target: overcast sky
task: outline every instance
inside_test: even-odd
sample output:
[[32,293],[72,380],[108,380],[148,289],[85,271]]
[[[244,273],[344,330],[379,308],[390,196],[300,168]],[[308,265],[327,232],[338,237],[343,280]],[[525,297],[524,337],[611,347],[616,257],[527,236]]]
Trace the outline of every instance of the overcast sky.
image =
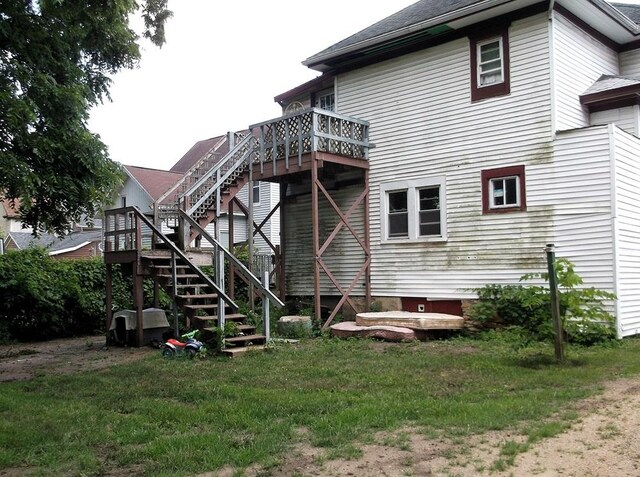
[[280,109],[272,98],[320,74],[301,65],[301,61],[379,20],[415,2],[415,0],[376,1],[366,0],[324,0],[320,3],[294,0],[215,2],[211,0],[169,0],[169,8],[175,13],[166,26],[167,43],[160,49],[146,43],[139,69],[123,71],[114,76],[111,91],[112,101],[92,110],[89,126],[108,145],[111,158],[124,164],[169,169],[196,141],[219,135],[280,116]]
[[[304,59],[411,4],[417,0],[325,0],[313,3],[303,0],[253,0],[222,2],[207,0],[169,0],[169,8],[175,13],[166,26],[166,44],[160,49],[145,43],[139,69],[122,71],[114,77],[111,89],[112,101],[92,110],[89,126],[107,144],[112,159],[130,165],[168,169],[197,141],[247,127],[280,116],[280,109],[272,98],[320,74],[301,65]],[[628,0],[623,3],[640,3],[640,0]]]

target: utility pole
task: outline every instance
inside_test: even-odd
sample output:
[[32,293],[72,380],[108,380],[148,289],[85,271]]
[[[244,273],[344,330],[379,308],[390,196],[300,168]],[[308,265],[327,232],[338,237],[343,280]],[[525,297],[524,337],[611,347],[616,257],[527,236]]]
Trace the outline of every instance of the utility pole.
[[560,362],[564,361],[564,346],[563,331],[559,305],[557,280],[555,266],[555,248],[554,244],[547,244],[545,250],[547,256],[547,260],[549,281],[551,304],[551,309],[554,328],[555,340],[554,338],[555,354],[556,360]]

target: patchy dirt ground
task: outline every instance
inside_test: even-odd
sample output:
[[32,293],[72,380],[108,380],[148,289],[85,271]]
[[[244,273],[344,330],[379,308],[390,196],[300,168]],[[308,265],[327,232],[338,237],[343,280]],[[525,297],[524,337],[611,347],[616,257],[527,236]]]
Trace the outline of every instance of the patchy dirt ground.
[[[493,432],[475,436],[456,442],[425,436],[415,429],[406,429],[393,433],[382,433],[375,436],[375,444],[361,446],[362,454],[352,459],[329,459],[324,450],[311,447],[306,441],[306,429],[299,429],[301,441],[276,468],[263,469],[255,467],[247,470],[247,477],[332,476],[494,476],[499,477],[518,476],[566,476],[570,477],[607,476],[640,476],[640,378],[613,381],[606,384],[603,393],[581,402],[578,407],[579,417],[571,428],[558,436],[541,441],[516,456],[514,465],[507,466],[499,465],[506,457],[500,455],[500,450],[506,442],[525,442],[525,438],[514,431]],[[0,347],[0,381],[27,380],[42,374],[76,372],[104,368],[118,363],[132,361],[158,351],[150,348],[134,348],[104,347],[104,336]],[[200,477],[229,477],[237,475],[233,469],[227,468],[219,472],[204,474]]]
[[25,343],[13,345],[0,346],[0,382],[6,381],[27,380],[40,375],[49,374],[67,374],[77,372],[104,368],[115,364],[139,359],[149,353],[159,351],[148,348],[138,348],[105,347],[105,336],[94,336],[93,337],[62,339],[39,343]]

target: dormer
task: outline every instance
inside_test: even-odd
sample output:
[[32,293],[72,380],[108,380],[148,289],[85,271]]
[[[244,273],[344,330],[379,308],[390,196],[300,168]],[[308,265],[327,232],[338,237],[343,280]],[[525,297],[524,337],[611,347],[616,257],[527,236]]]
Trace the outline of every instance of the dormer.
[[640,137],[640,79],[622,76],[603,75],[586,91],[580,97],[581,104],[587,108],[590,114],[590,125],[599,125],[612,123],[631,134]]

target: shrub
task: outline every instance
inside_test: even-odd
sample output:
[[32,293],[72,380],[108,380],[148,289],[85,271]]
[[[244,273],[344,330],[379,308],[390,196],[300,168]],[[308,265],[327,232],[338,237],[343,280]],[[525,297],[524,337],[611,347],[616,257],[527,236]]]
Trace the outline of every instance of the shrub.
[[[103,331],[105,324],[105,288],[106,270],[104,262],[101,258],[82,260],[56,260],[40,247],[17,251],[9,251],[0,257],[0,339],[28,341],[82,335]],[[130,277],[125,277],[118,266],[113,266],[113,310],[132,308],[132,281]],[[169,297],[162,292],[160,302],[167,309],[170,304]],[[152,290],[151,281],[145,284],[145,289]],[[146,305],[151,305],[148,292]]]
[[[497,320],[506,326],[515,327],[524,331],[523,335],[529,340],[547,340],[553,338],[553,330],[550,293],[548,286],[534,285],[499,285],[491,284],[476,290],[479,300],[469,309],[469,317],[483,323]],[[614,318],[606,309],[603,301],[616,299],[614,294],[593,288],[577,288],[584,283],[580,276],[575,272],[573,264],[568,259],[558,258],[555,263],[559,292],[558,296],[563,327],[569,341],[580,344],[590,345],[615,339]],[[521,281],[540,279],[548,282],[548,273],[534,273],[521,276]]]

